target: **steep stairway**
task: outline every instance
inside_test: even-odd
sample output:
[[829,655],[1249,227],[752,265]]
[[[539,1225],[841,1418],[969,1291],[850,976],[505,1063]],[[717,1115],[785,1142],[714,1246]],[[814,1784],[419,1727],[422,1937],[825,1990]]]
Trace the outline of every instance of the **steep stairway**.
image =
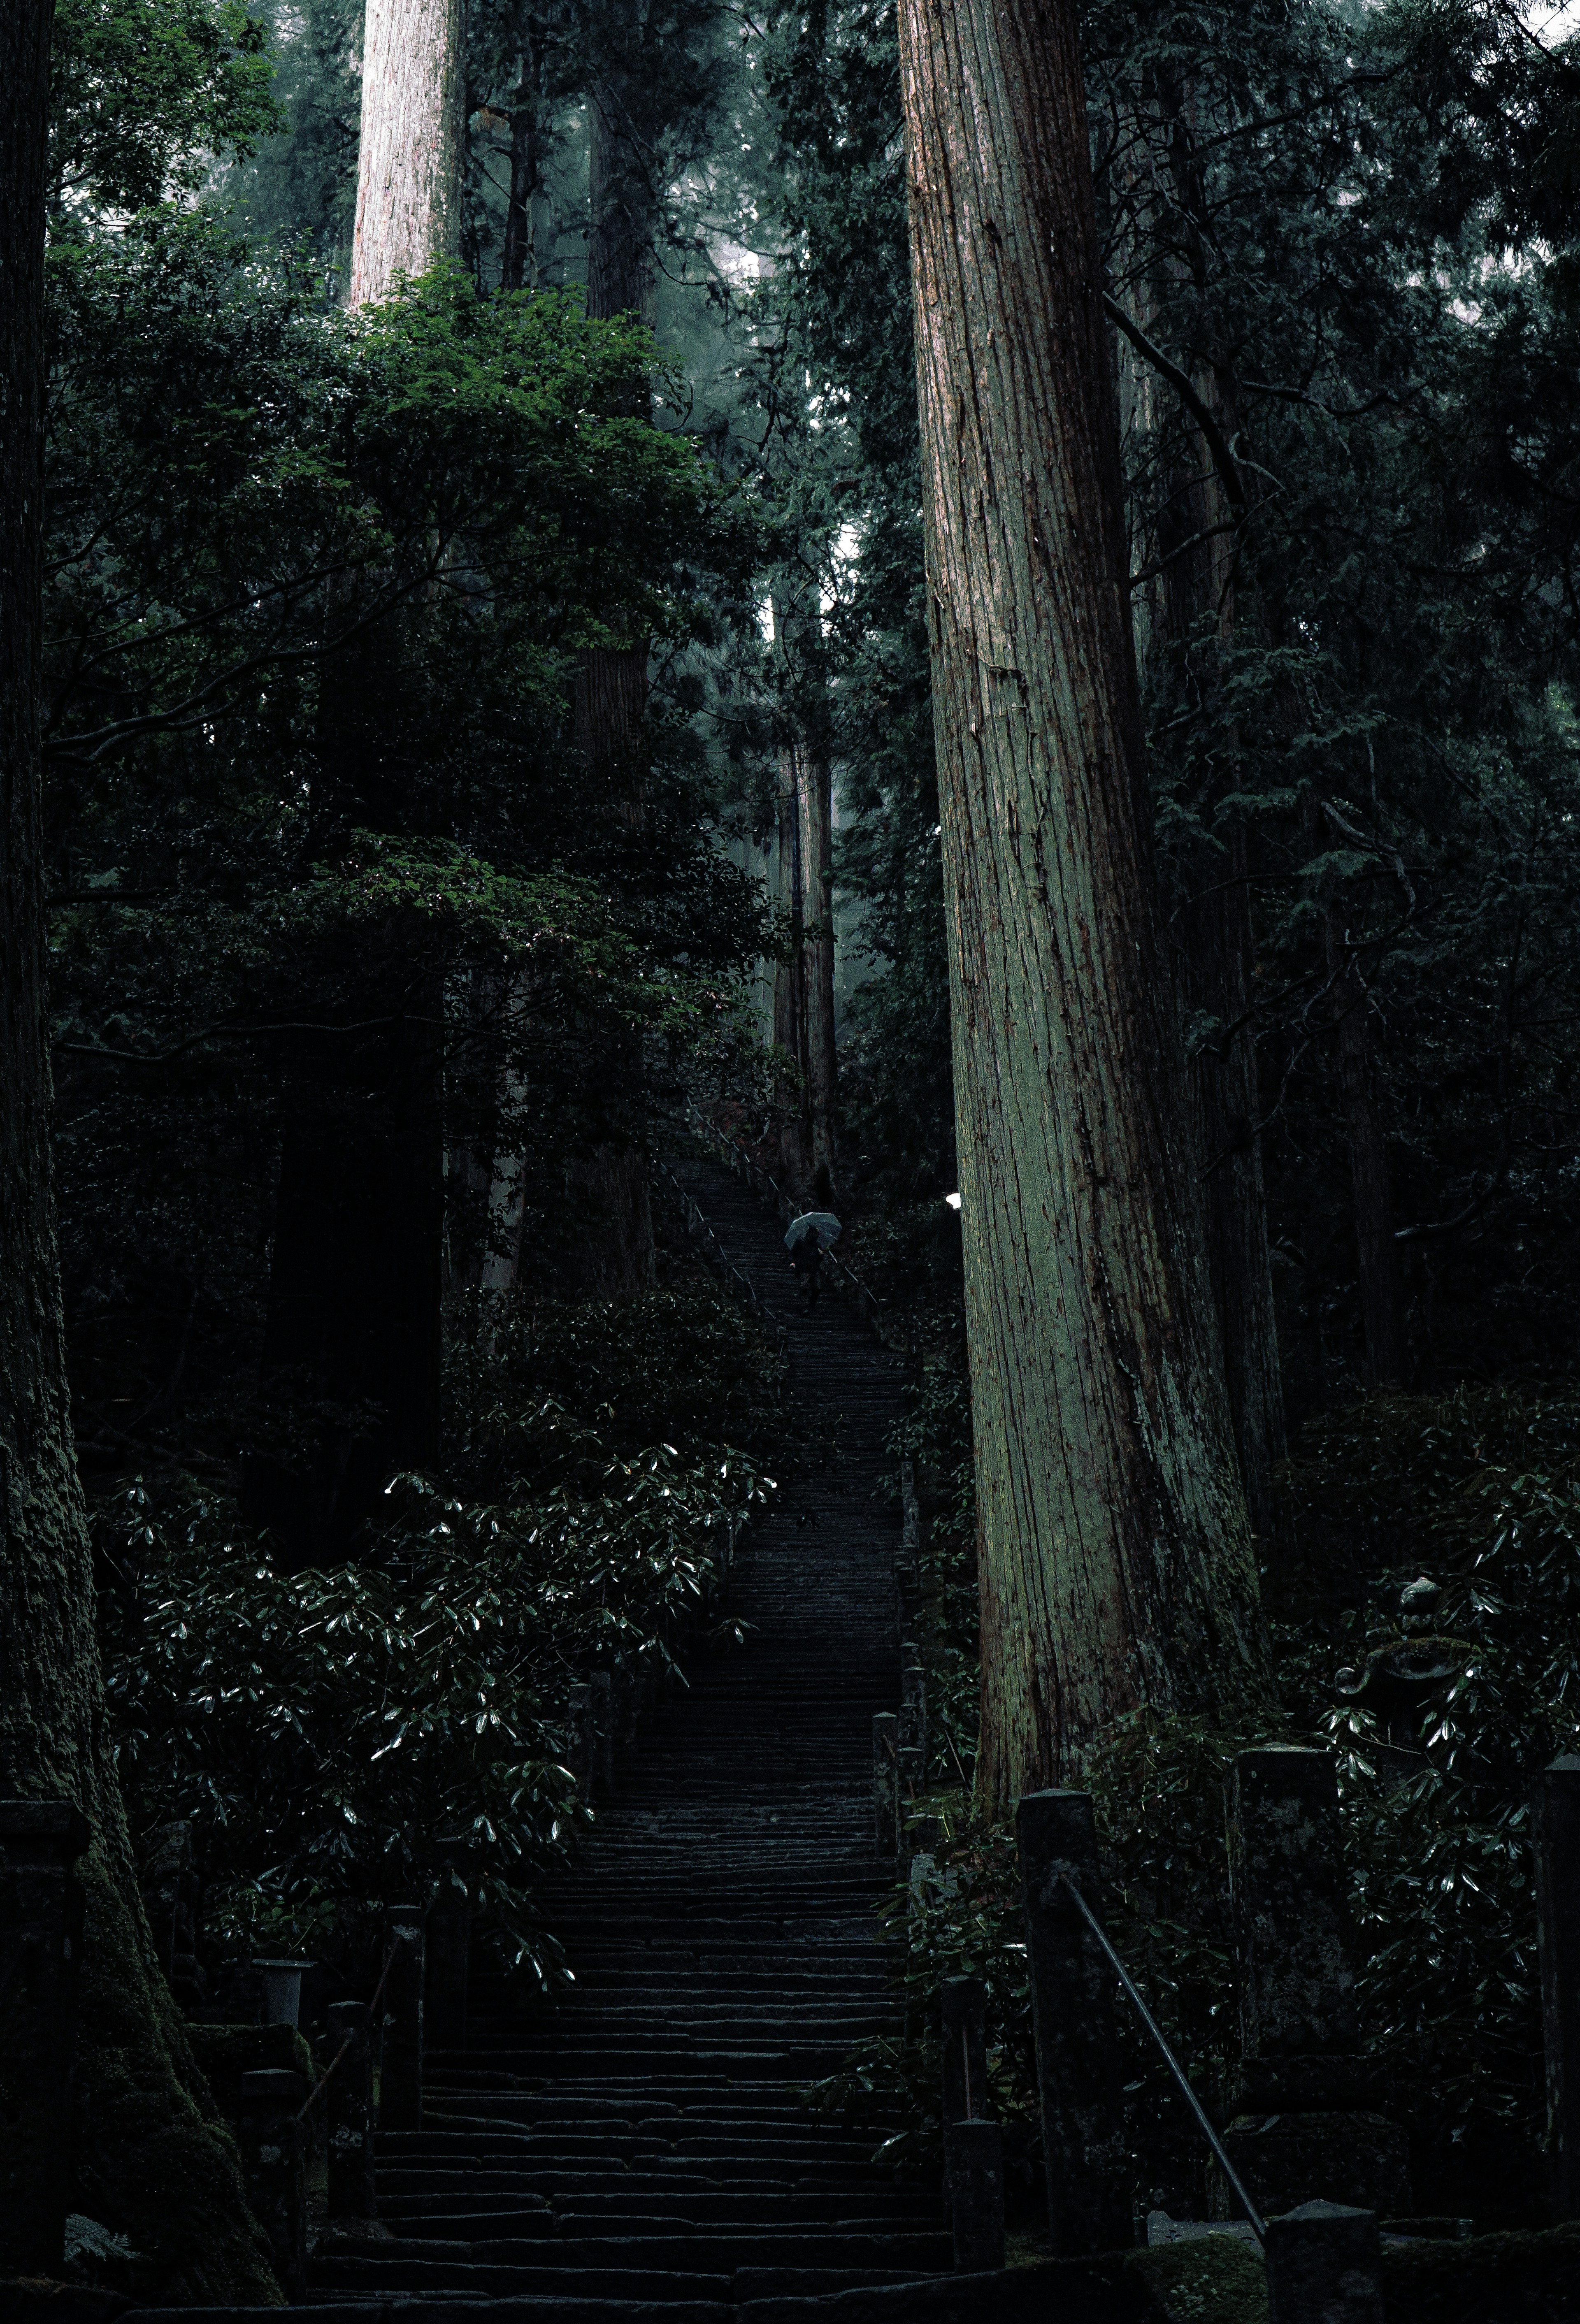
[[899,2029],[873,1912],[885,1882],[871,1849],[871,1717],[900,1699],[892,1571],[899,1519],[877,1488],[900,1404],[899,1370],[831,1294],[805,1315],[773,1221],[721,1165],[693,1159],[673,1167],[786,1336],[790,1389],[817,1430],[821,1452],[773,1515],[742,1539],[730,1609],[752,1627],[746,1645],[691,1658],[689,1691],[669,1702],[628,1756],[575,1867],[541,1895],[544,1917],[564,1941],[576,1987],[552,2006],[523,2007],[503,1978],[476,1978],[467,2051],[430,2054],[423,2130],[379,2139],[378,2207],[393,2242],[329,2241],[311,2265],[310,2302],[479,2296],[568,2319],[722,2319],[748,2299],[912,2282],[951,2266],[937,2191],[899,2187],[869,2161],[873,2144],[804,2107],[795,2086],[831,2071],[857,2036]]

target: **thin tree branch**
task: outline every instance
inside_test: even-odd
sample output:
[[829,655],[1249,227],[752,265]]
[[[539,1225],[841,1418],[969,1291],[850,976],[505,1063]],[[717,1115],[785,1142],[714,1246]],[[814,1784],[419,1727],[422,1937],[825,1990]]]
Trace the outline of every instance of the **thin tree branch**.
[[1236,459],[1215,419],[1187,374],[1157,346],[1108,293],[1103,294],[1105,312],[1147,363],[1172,385],[1200,429],[1227,497],[1242,521],[1249,514],[1249,503]]

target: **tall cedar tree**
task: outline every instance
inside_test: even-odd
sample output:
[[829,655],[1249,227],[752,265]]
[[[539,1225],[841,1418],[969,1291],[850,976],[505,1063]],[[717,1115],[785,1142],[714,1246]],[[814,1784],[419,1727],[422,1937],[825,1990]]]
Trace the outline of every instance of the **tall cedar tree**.
[[[0,281],[0,1794],[27,1799],[69,1798],[87,1816],[93,1836],[82,1869],[88,1901],[75,2079],[79,2097],[73,2201],[132,2239],[147,2262],[156,2297],[189,2301],[278,2301],[263,2244],[246,2209],[237,2163],[156,1966],[141,1908],[106,1719],[94,1617],[92,1556],[72,1444],[51,1180],[40,764],[44,248],[50,0],[18,0],[0,14],[0,213],[6,220],[6,261]],[[34,2090],[15,2085],[17,2059],[6,2056],[13,2011],[0,2015],[0,2251],[32,2231],[5,2191],[32,2179],[20,2146],[32,2135]]]
[[1123,558],[1118,450],[1074,7],[1045,1],[1009,12],[980,0],[901,0],[900,14],[935,694],[980,1531],[984,1701],[978,1790],[990,1809],[1075,1770],[1091,1736],[1135,1703],[1205,1705],[1229,1718],[1271,1693],[1269,1660],[1206,1267],[1173,996],[1165,969]]
[[[291,1037],[284,1070],[282,1139],[264,1363],[266,1384],[332,1416],[318,1457],[258,1460],[251,1471],[253,1507],[278,1527],[291,1563],[333,1563],[346,1554],[392,1471],[430,1467],[439,1451],[443,1227],[442,977],[413,950],[412,931],[395,917],[369,948],[362,994],[337,1019]],[[458,235],[463,102],[459,0],[368,0],[365,23],[357,203],[349,305],[370,304],[455,254]],[[319,811],[329,824],[377,826],[399,816],[408,778],[401,733],[385,732],[376,706],[375,651],[341,655],[327,675],[321,712]]]

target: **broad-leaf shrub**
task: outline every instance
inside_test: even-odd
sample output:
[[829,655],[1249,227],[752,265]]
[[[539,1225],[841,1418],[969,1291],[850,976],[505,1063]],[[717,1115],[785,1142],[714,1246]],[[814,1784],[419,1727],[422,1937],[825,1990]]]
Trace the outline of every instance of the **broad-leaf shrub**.
[[[1363,2039],[1392,2110],[1410,2127],[1418,2207],[1507,2221],[1543,2218],[1539,2010],[1528,1800],[1541,1766],[1573,1743],[1580,1702],[1580,1401],[1569,1390],[1525,1388],[1376,1397],[1307,1429],[1288,1476],[1290,1540],[1270,1584],[1288,1723],[1282,1738],[1333,1747],[1358,1941],[1357,1998]],[[1109,1931],[1211,2108],[1228,2105],[1238,2044],[1224,1822],[1224,1784],[1234,1752],[1267,1738],[1222,1735],[1185,1719],[1143,1711],[1116,1722],[1092,1754],[1086,1775],[1098,1809]],[[895,2161],[932,2153],[938,2137],[938,2006],[943,1978],[968,1972],[987,1978],[995,2098],[1010,2120],[1030,2108],[1031,2063],[1018,1870],[1011,1830],[978,1831],[957,1795],[939,1851],[940,1877],[896,1899],[890,1933],[903,1946],[909,2041],[865,2046],[820,2095],[904,2127],[888,2149]],[[929,1679],[951,1720],[951,1654],[967,1661],[964,1609],[951,1605],[969,1543],[969,1471],[960,1453],[964,1412],[943,1370],[917,1397],[902,1445],[949,1483],[934,1531]],[[1116,2001],[1139,2185],[1149,2201],[1198,2201],[1206,2189],[1197,2140],[1133,2013]],[[1444,1676],[1409,1696],[1344,1692],[1409,1645]],[[1439,1588],[1407,1628],[1400,1591],[1420,1577]]]
[[[100,1548],[119,1585],[105,1592],[107,1664],[124,1781],[139,1826],[189,1817],[208,1877],[209,1938],[243,1952],[289,1944],[349,1960],[365,1942],[376,1905],[420,1892],[435,1838],[470,1834],[487,1927],[512,1958],[549,1978],[559,1954],[531,1909],[532,1883],[585,1816],[566,1766],[568,1689],[591,1668],[661,1661],[698,1617],[726,1529],[759,1508],[774,1488],[751,1456],[695,1434],[685,1454],[668,1443],[613,1454],[607,1438],[551,1401],[511,1403],[509,1370],[475,1360],[454,1402],[471,1434],[471,1463],[491,1470],[491,1498],[463,1500],[415,1476],[392,1481],[383,1526],[358,1563],[290,1574],[274,1562],[268,1536],[238,1525],[234,1505],[184,1480],[128,1486],[98,1510]],[[522,1327],[529,1346],[586,1331],[611,1354],[694,1314],[702,1343],[735,1366],[738,1406],[750,1408],[756,1342],[708,1292],[686,1290],[590,1322]],[[598,1372],[589,1358],[579,1387],[596,1420]],[[661,1395],[682,1397],[678,1367]]]

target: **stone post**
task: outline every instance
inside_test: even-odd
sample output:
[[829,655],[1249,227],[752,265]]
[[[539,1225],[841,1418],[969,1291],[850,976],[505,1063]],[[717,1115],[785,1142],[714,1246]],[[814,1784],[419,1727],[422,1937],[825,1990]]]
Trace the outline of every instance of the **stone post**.
[[1377,2216],[1371,2211],[1316,2200],[1268,2220],[1265,2250],[1270,2324],[1384,2324],[1381,2245]]
[[383,1957],[390,1962],[385,1974],[382,2016],[382,2064],[378,2116],[381,2130],[413,2132],[422,2127],[423,2006],[425,1941],[423,1916],[420,1907],[405,1904],[385,1909]]
[[1402,2128],[1371,2109],[1372,2079],[1359,2052],[1353,1995],[1352,1924],[1341,1849],[1335,1771],[1331,1753],[1305,1748],[1270,1747],[1237,1755],[1227,1780],[1227,1836],[1243,2054],[1235,2097],[1236,2116],[1224,2134],[1224,2146],[1263,2213],[1287,2212],[1309,2198],[1375,2209],[1385,2218],[1410,2210],[1407,2136]]
[[472,1849],[465,1835],[439,1840],[434,1847],[439,1885],[428,1908],[425,1934],[425,2045],[437,2050],[463,2050],[467,2047],[471,1918],[468,1883],[472,1869]]
[[1336,1782],[1332,1755],[1324,1750],[1276,1747],[1238,1754],[1230,1773],[1228,1826],[1229,1868],[1239,1966],[1239,1995],[1243,2051],[1247,2061],[1345,2054],[1356,2047],[1351,1922],[1340,1850]]
[[82,1946],[83,1892],[73,1868],[90,1839],[88,1822],[69,1801],[0,1801],[0,2274],[58,2275],[63,2264],[64,2227],[71,2174],[71,2128],[78,1987]]
[[1017,1817],[1040,2107],[1047,2171],[1050,2236],[1057,2257],[1079,2257],[1127,2246],[1133,2240],[1129,2163],[1123,2117],[1114,2022],[1113,1971],[1064,1883],[1067,1875],[1095,1914],[1101,1914],[1101,1891],[1091,1795],[1069,1791],[1045,1791],[1022,1796]]
[[971,2118],[987,2119],[988,2110],[985,2032],[986,1989],[984,1980],[957,1976],[945,1980],[942,1986],[942,2120],[945,2126]]
[[331,2005],[327,2014],[330,2029],[330,2063],[346,2044],[326,2089],[328,2169],[328,2213],[330,2218],[372,2219],[375,2217],[374,2123],[374,2052],[372,2011],[366,2003],[350,2001]]
[[1580,1757],[1565,1754],[1550,1764],[1538,1780],[1534,1802],[1533,1828],[1548,2111],[1548,2150],[1552,2171],[1555,2218],[1561,2221],[1580,2218]]
[[187,2015],[197,2011],[205,1997],[206,1979],[197,1956],[197,1930],[199,1923],[201,1888],[189,1821],[173,1821],[152,1831],[138,1880],[159,1963],[179,2007]]
[[902,1772],[916,1788],[925,1787],[927,1765],[927,1722],[926,1683],[919,1650],[912,1646],[908,1650],[914,1658],[907,1662],[902,1672],[902,1708],[901,1719],[901,1764]]
[[946,2198],[948,2208],[956,2271],[980,2273],[1003,2268],[1005,2255],[1004,2195],[1002,2129],[997,2121],[969,2119],[951,2123],[944,2131]]
[[894,1857],[898,1851],[899,1817],[899,1721],[894,1713],[879,1713],[873,1719],[873,1771],[875,1850],[880,1857]]
[[270,2243],[275,2270],[288,2301],[300,2302],[305,2292],[306,2211],[303,2125],[297,2119],[306,2097],[301,2076],[287,2070],[269,2069],[242,2074],[236,2133],[249,2205]]

